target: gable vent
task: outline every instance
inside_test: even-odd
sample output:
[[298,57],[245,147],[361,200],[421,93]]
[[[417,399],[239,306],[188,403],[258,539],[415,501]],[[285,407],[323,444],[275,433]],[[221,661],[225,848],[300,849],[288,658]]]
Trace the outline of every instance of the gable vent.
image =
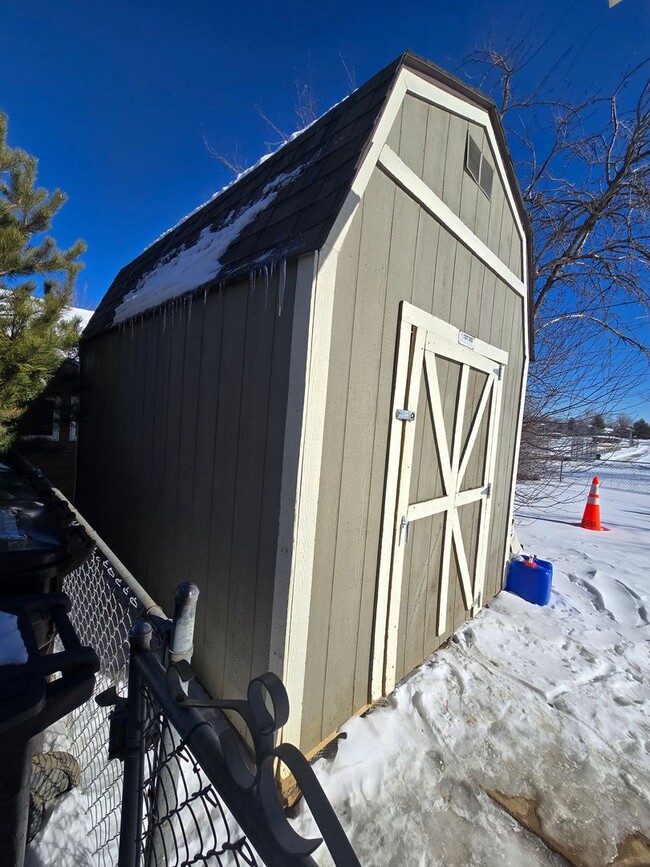
[[482,157],[479,185],[488,198],[491,196],[494,171],[493,169],[484,157]]
[[479,145],[468,131],[467,138],[465,165],[466,169],[488,198],[491,197],[493,182],[494,170],[486,158],[481,152]]
[[475,181],[479,183],[480,178],[481,160],[481,152],[479,146],[470,134],[468,133],[467,139],[466,160],[466,168]]

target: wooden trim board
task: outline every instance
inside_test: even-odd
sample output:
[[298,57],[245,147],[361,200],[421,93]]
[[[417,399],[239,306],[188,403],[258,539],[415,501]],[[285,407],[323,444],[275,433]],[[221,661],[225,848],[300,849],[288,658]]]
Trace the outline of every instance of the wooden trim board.
[[295,514],[300,491],[300,479],[303,445],[302,439],[307,397],[307,386],[306,375],[313,302],[314,285],[316,277],[317,254],[309,254],[298,261],[292,330],[292,338],[281,486],[280,507],[269,660],[269,668],[280,677],[284,676],[288,611],[293,567],[293,552],[296,530]]
[[[299,453],[294,488],[288,487],[284,509],[283,535],[278,544],[278,556],[284,569],[281,583],[274,598],[274,617],[278,615],[273,647],[275,655],[282,648],[281,675],[288,693],[291,710],[289,720],[281,735],[282,739],[298,744],[301,736],[311,603],[318,497],[314,495],[320,483],[335,283],[338,252],[332,250],[324,259],[319,257],[317,267],[305,281],[311,281],[308,325],[302,309],[302,323],[296,322],[295,329],[303,328],[307,337],[306,352],[291,360],[291,368],[295,373],[297,393],[303,395],[302,412],[294,417],[293,424],[300,427]],[[276,669],[280,673],[279,659],[275,659]],[[292,435],[295,444],[297,430],[293,430]],[[290,462],[296,466],[294,457]]]
[[472,232],[467,226],[401,159],[389,146],[385,145],[379,157],[379,165],[396,183],[408,193],[426,210],[432,215],[504,282],[522,296],[526,295],[526,286],[491,249]]

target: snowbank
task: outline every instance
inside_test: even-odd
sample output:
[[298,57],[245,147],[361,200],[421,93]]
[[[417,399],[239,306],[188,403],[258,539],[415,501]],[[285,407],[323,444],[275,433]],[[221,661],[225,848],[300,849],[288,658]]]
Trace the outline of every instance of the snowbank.
[[612,452],[606,452],[601,455],[602,460],[613,461],[650,462],[650,442],[641,441],[637,446],[631,446],[620,448]]

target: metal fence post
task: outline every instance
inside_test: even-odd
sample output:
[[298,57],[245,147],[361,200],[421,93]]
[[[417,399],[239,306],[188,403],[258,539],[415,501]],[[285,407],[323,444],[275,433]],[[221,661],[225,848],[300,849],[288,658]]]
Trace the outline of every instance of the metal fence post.
[[130,659],[127,704],[127,715],[125,751],[122,796],[122,804],[118,863],[119,867],[137,867],[139,860],[139,852],[142,823],[142,759],[142,734],[144,715],[140,673],[135,662],[136,654],[150,650],[153,629],[150,623],[141,620],[135,623],[130,634]]
[[[193,651],[193,640],[199,589],[195,583],[185,582],[176,587],[171,636],[165,667],[169,664],[184,660],[191,662]],[[177,803],[178,769],[172,765],[167,768],[165,773],[158,774],[156,780],[154,815],[158,817],[168,814],[170,805]],[[160,825],[156,823],[151,831],[146,853],[146,867],[154,867],[167,864],[167,852],[171,851],[173,835],[170,823]],[[180,739],[170,726],[165,726],[159,747],[159,761],[165,756],[171,755],[179,745]]]
[[193,641],[199,589],[196,584],[189,582],[184,582],[177,587],[175,594],[175,600],[171,638],[169,650],[169,661],[173,663],[183,660],[191,662],[193,651]]

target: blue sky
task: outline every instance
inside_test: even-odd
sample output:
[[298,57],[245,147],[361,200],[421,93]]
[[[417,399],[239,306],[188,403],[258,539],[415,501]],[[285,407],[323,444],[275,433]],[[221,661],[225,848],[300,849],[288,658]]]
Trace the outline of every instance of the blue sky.
[[79,304],[94,307],[118,271],[158,235],[232,179],[232,173],[211,156],[205,142],[228,156],[237,148],[242,161],[250,165],[279,138],[260,119],[257,106],[285,132],[295,130],[295,81],[312,81],[320,112],[347,95],[350,87],[343,59],[358,85],[408,47],[453,72],[468,52],[492,39],[498,44],[514,33],[546,45],[529,69],[532,78],[569,47],[573,54],[566,86],[577,95],[609,89],[623,71],[650,53],[650,0],[624,0],[611,11],[604,0],[523,4],[514,0],[400,3],[326,4],[251,2],[238,6],[202,0],[58,0],[0,0],[0,108],[10,116],[9,140],[39,157],[41,184],[64,189],[70,199],[56,219],[53,234],[63,246],[82,236],[89,246],[79,284]]

